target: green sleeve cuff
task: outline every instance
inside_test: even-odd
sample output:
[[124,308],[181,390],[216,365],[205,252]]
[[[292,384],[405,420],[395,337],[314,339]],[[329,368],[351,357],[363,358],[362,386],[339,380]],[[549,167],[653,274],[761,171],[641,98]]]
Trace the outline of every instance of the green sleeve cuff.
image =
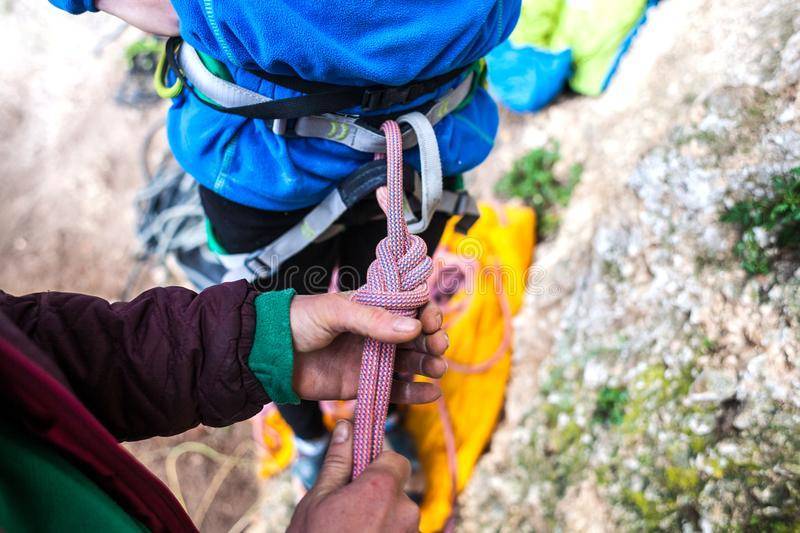
[[273,402],[281,404],[300,404],[300,399],[294,391],[292,385],[294,352],[290,324],[289,308],[295,292],[292,288],[283,291],[269,292],[258,295],[254,301],[256,313],[256,325],[253,345],[248,361],[248,366],[258,379]]

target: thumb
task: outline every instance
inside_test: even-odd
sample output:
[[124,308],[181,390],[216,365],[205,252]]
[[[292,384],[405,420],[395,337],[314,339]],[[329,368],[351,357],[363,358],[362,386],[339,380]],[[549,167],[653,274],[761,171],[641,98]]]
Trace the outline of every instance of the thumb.
[[379,307],[368,306],[342,298],[337,298],[337,309],[331,315],[331,327],[338,333],[348,332],[375,339],[382,342],[397,344],[410,341],[420,335],[422,328],[420,321],[414,318],[399,316]]
[[339,420],[334,429],[326,456],[319,475],[315,484],[311,490],[315,497],[321,498],[342,487],[348,483],[351,477],[353,458],[353,449],[352,426],[350,422],[345,420]]

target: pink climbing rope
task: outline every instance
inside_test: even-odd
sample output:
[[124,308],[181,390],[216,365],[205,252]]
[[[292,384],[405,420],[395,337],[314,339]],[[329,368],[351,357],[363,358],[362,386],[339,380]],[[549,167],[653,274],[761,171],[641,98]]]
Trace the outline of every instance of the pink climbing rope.
[[[426,244],[420,237],[410,234],[403,214],[403,170],[402,135],[398,123],[390,120],[383,123],[381,128],[386,138],[387,192],[379,191],[379,200],[387,218],[387,237],[380,241],[376,249],[376,260],[369,266],[366,284],[355,293],[354,301],[368,305],[382,307],[398,315],[415,316],[418,309],[429,301],[429,293],[426,281],[432,270],[432,260],[428,257]],[[396,345],[383,343],[367,338],[364,345],[355,412],[353,478],[358,477],[372,460],[379,455],[383,447],[384,429],[394,373],[394,362]]]

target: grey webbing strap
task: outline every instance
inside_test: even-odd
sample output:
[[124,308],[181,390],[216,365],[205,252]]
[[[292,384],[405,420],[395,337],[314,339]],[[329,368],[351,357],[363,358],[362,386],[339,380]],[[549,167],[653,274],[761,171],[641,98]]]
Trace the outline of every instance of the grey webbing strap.
[[411,131],[415,136],[420,153],[421,171],[421,219],[407,226],[410,232],[416,234],[422,233],[427,228],[442,197],[442,169],[437,139],[433,127],[425,115],[419,112],[412,112],[401,116],[396,121],[401,124],[407,124],[411,127]]
[[186,77],[198,91],[207,97],[225,107],[238,107],[271,101],[271,99],[258,93],[222,79],[208,71],[195,49],[185,43],[180,46],[179,53],[180,67]]
[[[245,279],[251,282],[260,276],[267,276],[277,271],[283,263],[314,241],[323,240],[330,234],[331,237],[336,232],[331,232],[337,219],[346,209],[341,201],[338,190],[334,190],[319,206],[307,214],[305,218],[288,232],[269,245],[250,254],[219,254],[218,258],[228,271],[222,281],[231,281]],[[463,215],[475,218],[480,217],[476,201],[467,192],[455,192],[444,190],[436,211],[451,215]],[[304,227],[316,228],[312,231],[305,231]],[[311,239],[313,234],[318,235]]]
[[[229,270],[223,281],[243,279],[250,281],[260,277],[267,277],[278,270],[281,264],[301,251],[329,230],[333,224],[347,209],[339,194],[338,189],[334,189],[326,198],[304,217],[302,221],[283,234],[267,246],[249,254],[242,261],[241,254],[235,259],[231,258],[227,266]],[[233,267],[234,262],[240,263]]]
[[304,137],[325,139],[343,144],[359,151],[374,153],[386,153],[385,138],[382,133],[364,127],[356,123],[358,118],[332,114],[325,115],[302,117],[297,120],[294,126],[294,131],[297,136]]
[[436,211],[452,215],[465,215],[472,216],[476,218],[480,216],[480,214],[477,203],[474,198],[465,191],[456,192],[444,190],[441,199]]
[[[303,117],[297,120],[294,126],[294,132],[299,136],[326,139],[341,143],[359,151],[374,153],[385,153],[386,149],[385,139],[382,134],[357,124],[357,118],[331,114]],[[424,115],[431,125],[435,125],[456,108],[466,99],[471,90],[474,73],[470,73],[461,83],[444,94]],[[412,130],[405,130],[403,134],[403,148],[407,149],[416,145],[416,137]]]
[[[296,136],[325,139],[346,145],[356,150],[371,153],[385,153],[385,139],[381,133],[358,124],[356,117],[334,114],[302,117],[296,120],[293,128]],[[185,42],[180,45],[179,54],[180,67],[186,77],[198,91],[223,108],[239,107],[271,101],[271,99],[256,92],[239,86],[216,76],[206,68],[196,50]],[[430,125],[435,125],[456,108],[469,96],[475,74],[471,71],[457,86],[451,89],[435,102],[425,115]],[[415,146],[417,141],[412,129],[402,133],[404,150]],[[284,132],[286,121],[275,121],[273,130],[278,135]]]

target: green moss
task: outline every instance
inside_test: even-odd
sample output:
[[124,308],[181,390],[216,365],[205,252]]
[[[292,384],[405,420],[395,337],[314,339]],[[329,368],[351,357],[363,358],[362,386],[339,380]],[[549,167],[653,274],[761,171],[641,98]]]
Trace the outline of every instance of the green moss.
[[800,522],[796,520],[778,518],[774,519],[752,516],[746,529],[747,531],[769,533],[796,533],[800,532]]
[[636,381],[638,382],[635,389],[631,393],[631,397],[622,421],[622,430],[626,433],[638,433],[641,429],[641,422],[645,417],[649,416],[647,401],[650,396],[659,392],[663,387],[665,379],[665,372],[666,368],[662,365],[654,365],[645,369],[639,376]]
[[609,260],[604,260],[602,265],[603,271],[604,276],[610,279],[615,282],[620,282],[624,280],[624,277],[620,268],[617,263]]
[[704,144],[711,145],[717,144],[720,140],[720,136],[713,132],[705,130],[701,130],[696,133],[692,138]]
[[708,439],[702,436],[695,435],[691,435],[689,441],[689,446],[693,454],[697,455],[698,454],[705,450],[709,443]]
[[543,407],[543,411],[545,415],[547,427],[551,429],[557,427],[559,415],[564,414],[570,414],[571,410],[568,400],[563,400],[556,403],[546,403]]
[[643,517],[650,518],[656,518],[654,507],[646,498],[643,492],[639,492],[630,490],[626,490],[624,496],[627,503],[634,506]]
[[716,341],[706,336],[704,336],[701,341],[700,349],[702,354],[707,355],[712,354],[718,351],[719,347]]
[[695,493],[701,482],[699,474],[695,469],[675,466],[670,466],[665,469],[665,479],[667,488],[678,493],[685,492]]
[[552,434],[553,439],[551,443],[553,448],[557,450],[566,450],[578,441],[583,433],[583,429],[574,422],[570,421],[562,428],[559,431]]
[[[641,531],[699,529],[700,521],[723,515],[731,531],[783,531],[795,526],[800,512],[800,468],[795,457],[800,449],[799,413],[787,415],[784,407],[773,405],[774,412],[763,415],[765,422],[746,430],[719,428],[731,415],[726,404],[689,402],[687,396],[699,370],[692,361],[682,366],[669,366],[655,358],[645,346],[637,352],[623,351],[630,361],[638,361],[635,372],[627,372],[623,383],[606,384],[598,389],[584,385],[582,375],[588,360],[619,361],[623,350],[619,347],[599,346],[576,355],[565,348],[542,368],[543,383],[535,400],[536,406],[525,426],[535,428],[519,466],[536,488],[537,499],[549,528],[559,529],[557,507],[569,488],[592,477],[613,511],[616,529]],[[717,353],[720,348],[712,338],[698,331],[678,340],[682,346],[694,347],[696,357]]]
[[720,142],[721,138],[718,134],[707,130],[696,130],[688,131],[684,129],[680,129],[674,134],[673,143],[678,147],[686,145],[694,141],[706,145],[714,145]]
[[551,369],[543,383],[540,386],[540,391],[542,395],[546,396],[561,389],[564,384],[564,368],[559,366]]

